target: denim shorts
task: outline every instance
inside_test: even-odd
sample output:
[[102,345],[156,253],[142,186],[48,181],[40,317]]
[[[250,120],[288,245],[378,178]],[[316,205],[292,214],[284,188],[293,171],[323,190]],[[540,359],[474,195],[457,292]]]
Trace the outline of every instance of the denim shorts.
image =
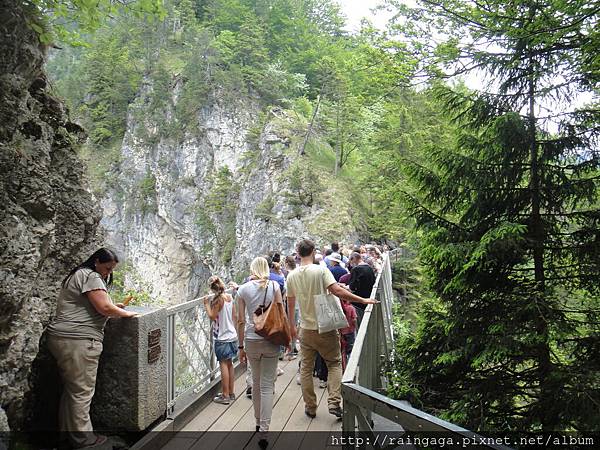
[[232,359],[237,353],[237,342],[229,342],[215,341],[214,345],[216,358],[219,361],[227,360],[228,359]]

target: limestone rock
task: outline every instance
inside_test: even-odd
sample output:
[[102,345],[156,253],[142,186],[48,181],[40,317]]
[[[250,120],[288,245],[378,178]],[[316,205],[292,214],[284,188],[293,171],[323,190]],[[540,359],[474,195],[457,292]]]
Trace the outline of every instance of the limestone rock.
[[51,94],[43,70],[45,51],[35,32],[28,27],[27,12],[22,2],[0,0],[0,136],[0,252],[2,259],[0,266],[0,406],[6,411],[11,428],[20,429],[28,411],[28,402],[35,397],[36,381],[30,379],[31,365],[38,353],[40,336],[55,310],[57,294],[62,277],[96,246],[95,238],[101,213],[99,206],[87,189],[84,180],[84,167],[75,152],[75,145],[83,136],[83,129],[69,121],[64,105]]
[[[351,220],[354,215],[360,215],[343,189],[338,189],[338,197],[330,200],[334,208],[329,215],[322,216],[328,205],[317,202],[310,207],[302,207],[301,218],[289,201],[290,181],[284,173],[297,158],[297,150],[290,147],[292,129],[298,128],[290,114],[280,109],[272,109],[263,124],[257,122],[260,110],[259,104],[251,99],[240,100],[237,104],[222,101],[217,95],[199,111],[195,129],[175,138],[165,136],[149,140],[142,135],[156,133],[160,124],[152,123],[144,114],[145,97],[152,88],[145,84],[131,108],[121,150],[120,167],[114,173],[117,189],[108,192],[102,201],[104,213],[102,224],[110,241],[130,262],[138,277],[146,282],[152,296],[170,303],[178,303],[192,299],[206,292],[206,281],[211,274],[217,274],[227,279],[244,279],[253,258],[272,250],[291,253],[299,237],[312,237],[322,242],[330,242],[331,236],[354,243],[358,236],[356,223]],[[226,224],[215,218],[213,235],[197,217],[213,187],[212,177],[224,166],[232,174],[231,181],[239,191],[235,200],[235,224]],[[155,179],[151,208],[140,209],[139,187],[150,175]],[[230,259],[225,255],[229,250],[223,236],[227,232],[232,232],[235,243]],[[315,224],[335,221],[336,216],[339,220],[326,228],[333,231],[325,236]],[[165,121],[174,115],[166,112]],[[175,93],[172,97],[172,106],[177,100]],[[176,81],[174,91],[179,89]]]
[[8,424],[8,419],[6,415],[6,414],[2,408],[0,408],[0,433],[10,432],[10,428]]

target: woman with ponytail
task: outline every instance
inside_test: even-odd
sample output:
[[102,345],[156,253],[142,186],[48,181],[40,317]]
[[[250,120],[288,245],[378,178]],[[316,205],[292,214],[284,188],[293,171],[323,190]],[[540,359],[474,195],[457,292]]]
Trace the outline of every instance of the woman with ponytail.
[[220,367],[222,388],[222,392],[213,399],[214,402],[227,405],[235,400],[234,385],[234,371],[232,359],[237,353],[236,344],[238,340],[234,319],[236,316],[236,312],[232,297],[225,292],[225,286],[222,280],[217,276],[213,276],[208,281],[209,287],[213,294],[212,298],[209,296],[204,299],[204,305],[208,315],[213,322],[213,335],[215,355]]
[[264,449],[269,444],[266,438],[271,419],[273,403],[274,384],[277,377],[277,367],[279,351],[279,346],[271,343],[254,332],[253,314],[258,307],[263,304],[268,305],[272,302],[282,302],[282,296],[278,282],[269,281],[269,266],[267,260],[262,257],[256,257],[250,265],[251,279],[238,288],[238,336],[241,362],[248,360],[251,368],[253,385],[252,390],[252,397],[256,422],[256,431],[262,434],[258,444]]
[[57,363],[64,386],[60,403],[59,416],[60,431],[65,432],[74,448],[80,448],[102,444],[107,438],[94,433],[89,413],[91,402],[94,394],[98,364],[103,347],[104,328],[108,318],[115,317],[127,318],[134,317],[136,313],[124,310],[124,304],[114,305],[107,292],[108,287],[112,282],[112,272],[119,261],[115,253],[105,248],[100,248],[85,261],[72,269],[62,282],[62,288],[58,297],[55,317],[47,329],[47,344]]

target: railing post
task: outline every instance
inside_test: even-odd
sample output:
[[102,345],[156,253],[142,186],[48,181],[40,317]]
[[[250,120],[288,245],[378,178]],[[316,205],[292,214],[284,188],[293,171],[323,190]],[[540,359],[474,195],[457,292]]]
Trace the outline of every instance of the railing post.
[[342,435],[345,441],[342,447],[343,450],[355,450],[355,446],[350,444],[348,438],[354,438],[356,434],[356,406],[349,401],[344,401],[343,405],[342,428]]
[[342,430],[344,433],[354,433],[355,429],[355,416],[354,412],[353,405],[350,401],[343,401]]
[[173,412],[174,406],[174,401],[176,393],[175,380],[175,322],[176,314],[169,314],[167,317],[167,356],[166,354],[167,362],[167,409],[166,413],[167,417]]
[[384,287],[386,290],[385,296],[386,298],[386,307],[385,312],[386,316],[386,326],[389,327],[386,334],[386,339],[388,339],[388,344],[393,345],[394,341],[393,332],[393,303],[394,297],[392,283],[392,279],[391,262],[388,256],[385,262],[384,268],[385,274],[385,280]]
[[377,363],[375,357],[378,352],[379,343],[378,340],[378,331],[379,325],[377,319],[377,311],[381,309],[379,305],[373,307],[371,318],[369,325],[369,347],[368,345],[369,353],[369,367],[370,377],[368,388],[372,390],[376,390],[376,381]]
[[373,355],[375,371],[374,376],[375,383],[373,389],[376,390],[382,388],[381,377],[381,366],[382,362],[381,357],[382,351],[387,355],[387,334],[384,328],[387,326],[384,319],[384,311],[377,307],[377,331],[376,340],[377,344],[374,350],[374,355]]

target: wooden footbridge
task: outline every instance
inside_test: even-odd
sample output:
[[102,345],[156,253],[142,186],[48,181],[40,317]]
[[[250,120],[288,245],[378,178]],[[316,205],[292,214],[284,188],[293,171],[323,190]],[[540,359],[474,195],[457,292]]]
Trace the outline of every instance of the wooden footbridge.
[[[458,442],[479,437],[474,433],[418,410],[403,402],[385,397],[386,382],[382,369],[393,347],[392,309],[395,297],[392,287],[391,260],[398,258],[399,250],[385,254],[383,268],[378,275],[372,295],[382,303],[367,307],[357,335],[355,345],[342,379],[343,419],[339,420],[328,412],[326,389],[315,388],[319,401],[316,417],[312,419],[304,414],[304,407],[300,387],[296,381],[298,359],[280,361],[279,366],[284,372],[276,381],[273,412],[269,435],[269,448],[284,450],[339,448],[343,445],[333,437],[361,436],[368,439],[369,445],[362,443],[361,448],[387,448],[377,437],[382,433],[428,432],[454,436]],[[168,319],[168,409],[165,420],[135,445],[134,449],[207,450],[216,449],[257,449],[257,434],[253,432],[255,422],[252,401],[246,397],[245,367],[237,363],[235,390],[236,400],[228,405],[213,403],[212,399],[221,388],[214,356],[199,345],[202,337],[210,341],[207,324],[198,318],[203,314],[201,299],[170,307]],[[182,365],[197,375],[190,380],[180,375]],[[482,447],[507,448],[494,445]]]

